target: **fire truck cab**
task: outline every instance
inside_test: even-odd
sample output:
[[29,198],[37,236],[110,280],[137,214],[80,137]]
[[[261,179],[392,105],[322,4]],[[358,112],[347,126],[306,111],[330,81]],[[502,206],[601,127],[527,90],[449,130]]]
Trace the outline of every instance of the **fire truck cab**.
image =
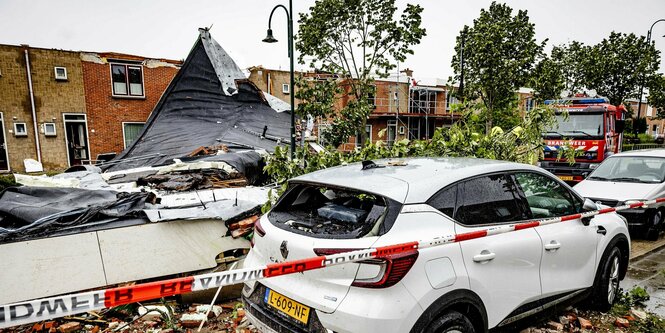
[[[539,165],[568,183],[576,183],[581,181],[607,157],[621,151],[622,133],[625,125],[624,120],[626,109],[622,106],[615,106],[609,103],[608,99],[601,97],[592,98],[586,97],[575,97],[564,100],[549,100],[544,103],[554,106],[556,110],[557,124],[543,133],[544,145],[544,157]],[[562,149],[566,149],[568,144],[581,153],[572,165],[559,154]]]

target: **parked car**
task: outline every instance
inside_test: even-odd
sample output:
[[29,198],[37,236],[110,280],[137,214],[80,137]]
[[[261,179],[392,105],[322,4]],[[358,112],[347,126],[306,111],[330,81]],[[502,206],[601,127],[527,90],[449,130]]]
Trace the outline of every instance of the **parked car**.
[[[579,219],[418,250],[407,253],[250,282],[244,286],[242,297],[249,320],[264,332],[485,332],[490,328],[507,327],[523,317],[579,299],[587,299],[597,308],[607,310],[614,301],[627,268],[630,244],[626,221],[612,212],[590,219]],[[560,216],[597,209],[596,203],[584,199],[559,179],[535,166],[490,160],[459,158],[378,161],[374,168],[354,164],[322,170],[292,179],[286,192],[256,226],[253,246],[244,263],[250,267],[348,251],[389,245],[475,231],[522,221]]]
[[[650,149],[625,152],[614,155],[607,159],[583,181],[576,185],[574,189],[584,196],[608,206],[612,207],[661,197],[665,195],[665,149]],[[644,208],[626,210],[619,212],[628,220],[629,228],[633,233],[639,233],[651,240],[657,239],[664,226],[663,220],[665,208],[661,203]]]

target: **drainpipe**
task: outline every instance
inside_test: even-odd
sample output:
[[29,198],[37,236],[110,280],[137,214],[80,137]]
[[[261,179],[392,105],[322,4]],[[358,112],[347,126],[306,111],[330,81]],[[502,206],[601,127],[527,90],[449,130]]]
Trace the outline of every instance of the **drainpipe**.
[[41,150],[39,137],[38,124],[36,114],[36,110],[35,105],[33,88],[31,76],[31,70],[29,56],[27,47],[24,51],[26,63],[26,67],[28,83],[30,98],[32,115],[34,131],[35,135],[35,139],[37,158],[38,162],[42,163],[41,154]]

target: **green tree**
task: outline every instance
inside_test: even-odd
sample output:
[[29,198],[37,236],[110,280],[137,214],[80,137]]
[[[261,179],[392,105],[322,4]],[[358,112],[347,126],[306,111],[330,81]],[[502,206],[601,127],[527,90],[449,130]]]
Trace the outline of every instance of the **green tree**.
[[557,61],[546,55],[543,55],[536,65],[533,71],[533,74],[528,86],[534,89],[534,96],[537,102],[541,103],[545,100],[558,98],[561,92],[565,90],[565,80],[561,66]]
[[587,88],[596,90],[600,95],[608,98],[611,104],[620,105],[628,98],[638,98],[640,83],[649,83],[656,74],[660,60],[659,52],[652,43],[646,46],[645,37],[622,33],[612,32],[609,37],[604,39],[599,43],[589,48],[584,57],[582,70],[584,78],[584,84]]
[[587,54],[589,53],[590,47],[576,41],[573,41],[566,45],[565,44],[554,46],[551,52],[551,58],[557,65],[561,71],[563,82],[563,91],[567,91],[571,94],[580,93],[584,92],[585,84],[584,68],[588,58]]
[[[412,47],[420,42],[427,32],[421,26],[421,15],[423,8],[418,5],[407,4],[397,19],[398,9],[395,5],[395,0],[317,0],[308,13],[301,14],[299,20],[299,31],[296,44],[300,64],[307,64],[316,71],[339,76],[310,84],[300,84],[301,94],[305,96],[299,109],[300,114],[316,115],[329,119],[332,125],[326,136],[333,145],[338,145],[348,140],[349,136],[361,133],[361,142],[365,143],[366,135],[364,130],[367,119],[374,107],[368,99],[374,92],[373,81],[375,77],[385,78],[396,67],[396,63],[405,61],[408,55],[413,54]],[[343,97],[342,94],[350,97],[345,107],[337,113],[331,106],[335,98]],[[338,83],[336,88],[332,82]]]
[[654,77],[649,85],[649,93],[648,100],[649,104],[657,110],[657,114],[659,118],[665,118],[665,75],[660,74]]
[[[452,60],[452,66],[455,73],[454,77],[458,82],[461,77],[460,55],[462,39],[464,42],[464,80],[465,88],[463,97],[467,99],[480,99],[485,107],[484,113],[486,134],[490,132],[496,120],[496,113],[500,110],[507,110],[516,97],[516,90],[528,83],[537,56],[541,53],[545,42],[538,44],[535,39],[535,25],[531,23],[526,10],[520,10],[513,16],[513,9],[507,5],[493,2],[488,9],[482,9],[478,18],[474,20],[472,27],[465,26],[457,37],[456,54]],[[504,116],[511,117],[518,116],[513,112],[503,112]]]

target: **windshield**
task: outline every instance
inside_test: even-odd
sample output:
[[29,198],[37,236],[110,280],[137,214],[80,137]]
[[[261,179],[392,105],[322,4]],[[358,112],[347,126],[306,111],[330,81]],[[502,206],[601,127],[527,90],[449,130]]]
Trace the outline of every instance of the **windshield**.
[[553,135],[569,137],[602,137],[603,133],[602,129],[603,119],[603,114],[582,114],[570,113],[567,118],[562,114],[557,114],[557,124],[546,133],[549,135]]
[[661,183],[665,178],[665,158],[649,157],[632,157],[613,157],[608,159],[597,168],[588,178],[591,180],[624,182],[650,183]]

